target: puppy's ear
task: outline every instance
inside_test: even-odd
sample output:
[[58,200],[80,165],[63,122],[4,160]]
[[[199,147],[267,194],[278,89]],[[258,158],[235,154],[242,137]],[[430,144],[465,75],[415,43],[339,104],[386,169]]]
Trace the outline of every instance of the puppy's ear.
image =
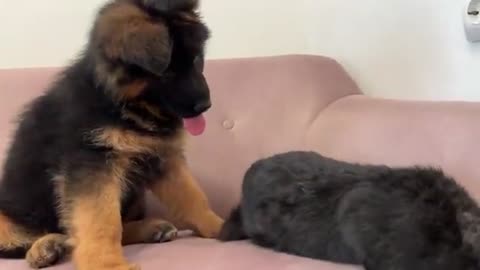
[[194,10],[198,7],[199,1],[200,0],[142,0],[143,3],[145,7],[161,12],[175,11],[177,10],[190,11]]
[[167,25],[160,23],[152,23],[148,16],[137,6],[126,3],[118,3],[106,7],[99,15],[93,33],[92,42],[96,48],[100,50],[107,59],[114,62],[119,61],[137,66],[156,75],[162,75],[170,63],[172,51],[172,42]]

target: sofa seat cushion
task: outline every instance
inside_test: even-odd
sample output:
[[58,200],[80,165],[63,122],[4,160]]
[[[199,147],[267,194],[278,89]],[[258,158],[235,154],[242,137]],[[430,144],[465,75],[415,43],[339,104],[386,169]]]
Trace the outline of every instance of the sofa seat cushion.
[[[176,270],[247,270],[251,269],[272,270],[359,270],[360,268],[348,265],[335,264],[298,257],[272,251],[255,246],[246,241],[223,243],[213,240],[194,238],[185,238],[168,243],[130,246],[125,248],[126,255],[131,262],[141,265],[142,270],[157,270],[161,269]],[[0,269],[17,270],[30,270],[27,264],[24,260],[0,260]],[[51,270],[74,270],[72,263],[69,261],[62,264],[46,269]]]

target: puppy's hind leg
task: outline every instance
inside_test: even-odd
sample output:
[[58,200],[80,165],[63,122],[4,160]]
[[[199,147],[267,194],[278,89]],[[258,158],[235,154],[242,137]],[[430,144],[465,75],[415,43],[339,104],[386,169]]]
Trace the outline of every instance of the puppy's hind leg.
[[51,266],[64,257],[68,249],[66,242],[67,238],[65,235],[55,234],[48,234],[43,236],[37,233],[30,232],[13,222],[6,216],[0,213],[0,258],[14,258],[16,259],[25,258],[32,268],[41,268]]
[[23,228],[16,224],[9,218],[5,215],[0,212],[0,258],[23,258],[28,250],[34,242],[34,241],[41,236],[29,232]]

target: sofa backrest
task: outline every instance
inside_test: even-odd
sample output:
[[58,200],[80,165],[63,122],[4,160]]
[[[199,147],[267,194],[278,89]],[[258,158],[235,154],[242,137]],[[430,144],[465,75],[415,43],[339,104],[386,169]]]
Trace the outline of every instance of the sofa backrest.
[[338,100],[346,96],[362,94],[351,78],[337,62],[328,58],[317,56],[278,56],[260,58],[217,60],[209,62],[207,73],[213,96],[212,98],[213,106],[208,115],[208,127],[205,135],[192,139],[187,152],[192,167],[196,175],[200,178],[214,205],[221,214],[226,214],[239,198],[244,171],[257,159],[276,153],[290,150],[305,149],[306,138],[309,128],[323,110]]
[[[17,122],[18,116],[22,111],[24,106],[30,102],[33,98],[42,94],[52,82],[55,78],[55,75],[61,70],[58,68],[30,68],[28,69],[14,69],[0,70],[0,161],[2,165],[5,157],[5,153],[9,147],[10,141]],[[0,171],[3,169],[0,166]]]
[[[340,98],[361,93],[357,86],[338,63],[331,59],[319,56],[290,55],[284,56],[219,60],[208,60],[206,67],[206,76],[211,89],[213,107],[207,114],[207,129],[204,135],[190,139],[187,149],[187,155],[191,168],[210,198],[214,207],[220,214],[225,215],[238,199],[243,173],[254,160],[278,152],[304,148],[308,129],[321,111]],[[54,79],[59,70],[58,68],[40,68],[36,69],[0,70],[0,161],[4,156],[15,125],[13,121],[23,105],[43,92]]]

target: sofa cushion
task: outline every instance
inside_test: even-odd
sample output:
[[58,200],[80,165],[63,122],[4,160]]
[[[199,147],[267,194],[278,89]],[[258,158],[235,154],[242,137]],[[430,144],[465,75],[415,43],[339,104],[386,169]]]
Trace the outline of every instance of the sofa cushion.
[[[125,253],[128,259],[133,263],[139,264],[143,270],[157,270],[161,269],[176,270],[280,270],[360,270],[361,268],[348,265],[342,265],[277,253],[254,246],[246,242],[220,244],[213,240],[209,240],[193,238],[189,238],[162,244],[142,245],[132,246],[125,248]],[[0,269],[11,270],[30,270],[24,260],[5,260],[0,262]],[[56,270],[74,270],[73,266],[71,262],[67,262],[47,269]]]
[[480,152],[480,146],[477,142],[480,135],[480,128],[477,123],[480,115],[480,102],[474,102],[405,101],[373,98],[366,96],[351,96],[340,100],[325,110],[312,124],[308,130],[305,142],[305,148],[319,150],[322,154],[335,158],[352,162],[380,164],[386,164],[392,166],[411,166],[418,165],[441,168],[467,190],[475,199],[480,200],[480,172],[476,155]]

